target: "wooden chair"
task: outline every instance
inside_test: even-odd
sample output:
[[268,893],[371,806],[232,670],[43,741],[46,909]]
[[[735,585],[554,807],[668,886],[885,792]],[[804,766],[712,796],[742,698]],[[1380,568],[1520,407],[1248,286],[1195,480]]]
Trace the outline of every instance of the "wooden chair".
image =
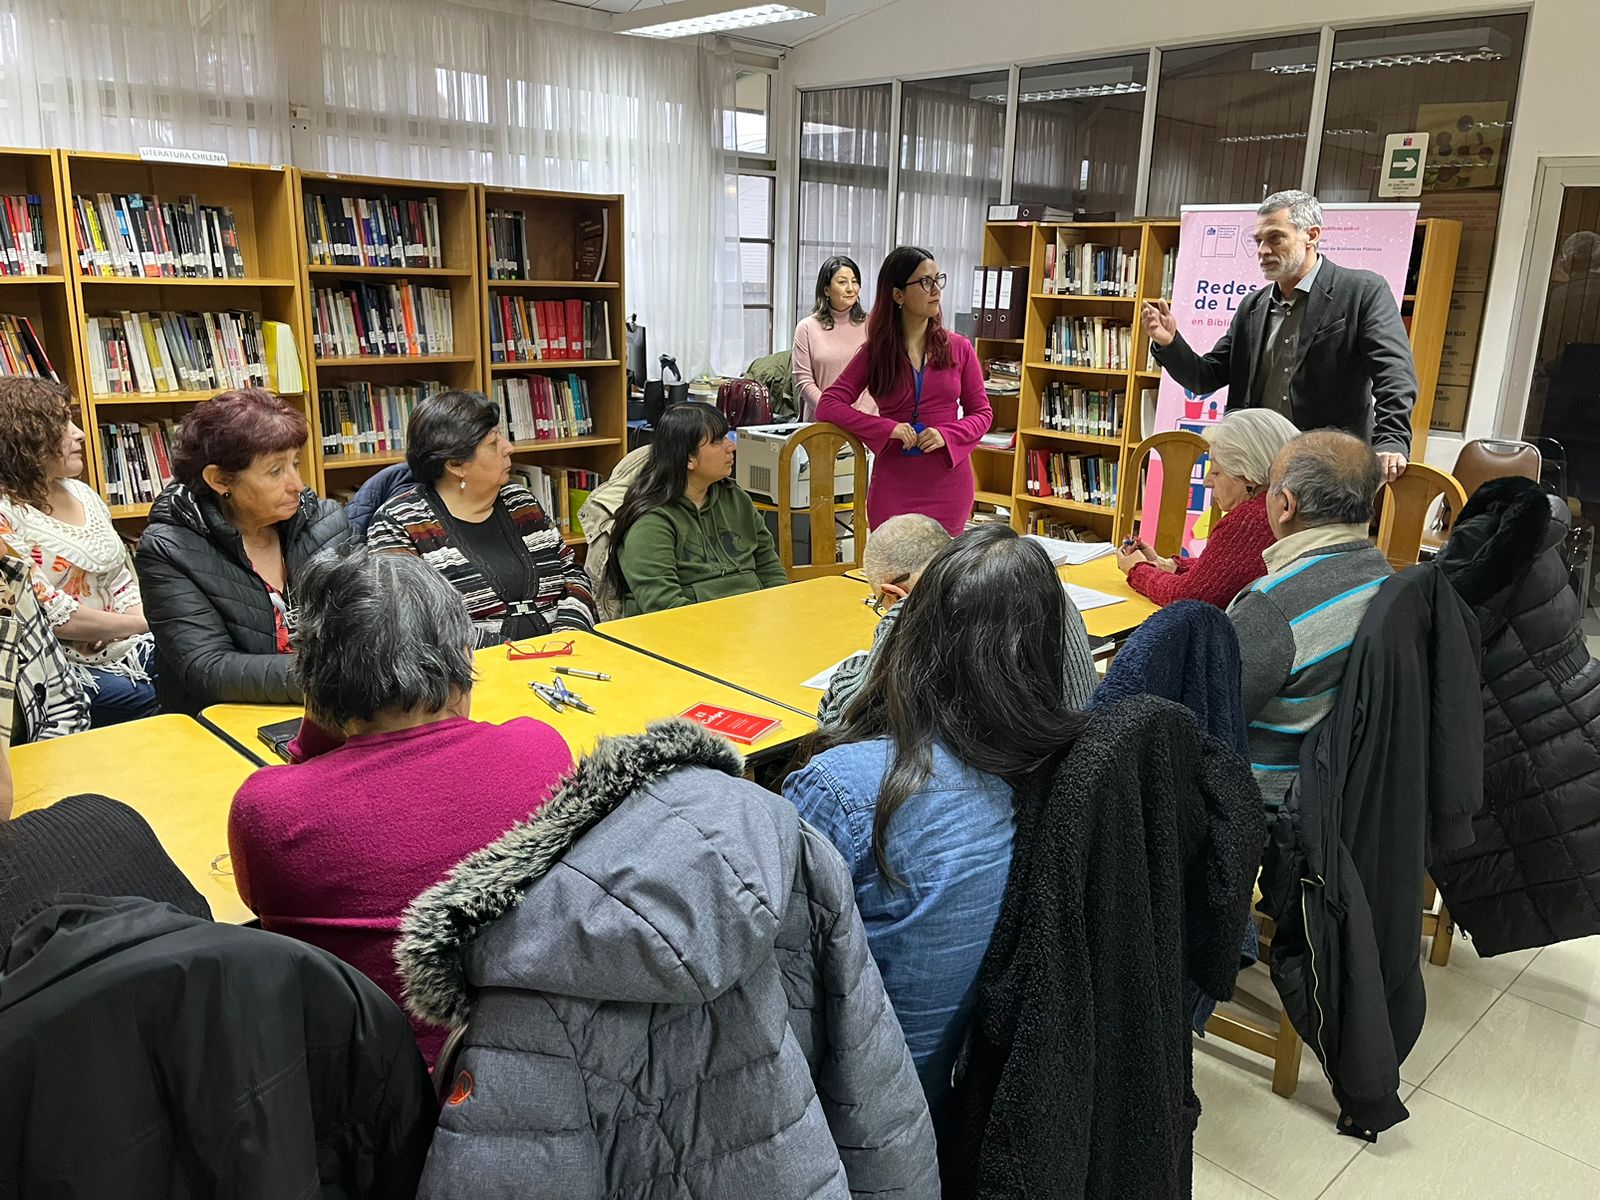
[[[1440,966],[1448,965],[1452,948],[1454,927],[1449,911],[1442,898],[1438,898],[1436,886],[1430,876],[1425,875],[1424,884],[1422,933],[1432,939],[1428,962]],[[1437,912],[1434,911],[1436,897],[1438,899]]]
[[[777,512],[780,559],[791,583],[823,576],[838,575],[861,567],[867,530],[866,501],[868,466],[865,447],[857,437],[835,424],[818,422],[809,425],[786,440],[779,453]],[[837,505],[834,486],[835,464],[840,450],[847,446],[853,451],[854,477],[852,505],[852,558],[838,563]],[[803,449],[809,466],[809,507],[799,510],[809,514],[810,563],[794,563],[793,459]]]
[[1159,455],[1162,469],[1161,494],[1156,508],[1157,518],[1156,537],[1152,548],[1163,557],[1176,556],[1182,548],[1193,472],[1198,461],[1209,452],[1209,444],[1199,435],[1186,431],[1172,431],[1150,435],[1133,450],[1124,476],[1119,484],[1113,538],[1118,543],[1132,535],[1144,489],[1138,482],[1151,454]]
[[[1292,1097],[1297,1088],[1304,1043],[1285,1012],[1242,1015],[1224,1011],[1219,1007],[1207,1021],[1206,1033],[1273,1060],[1272,1092],[1283,1097]],[[1252,914],[1260,929],[1261,961],[1267,962],[1274,928],[1271,918],[1257,912]],[[1236,992],[1234,1004],[1242,1007],[1250,1002]]]
[[1422,463],[1410,463],[1398,478],[1382,486],[1378,494],[1378,546],[1396,571],[1415,564],[1418,560],[1429,518],[1436,500],[1443,498],[1446,508],[1445,534],[1465,506],[1467,495],[1452,475]]

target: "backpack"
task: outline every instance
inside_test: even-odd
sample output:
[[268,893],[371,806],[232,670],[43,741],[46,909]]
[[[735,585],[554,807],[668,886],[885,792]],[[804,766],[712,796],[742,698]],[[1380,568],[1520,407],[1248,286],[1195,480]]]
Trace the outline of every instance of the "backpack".
[[743,378],[726,380],[718,387],[717,406],[732,430],[744,426],[770,424],[772,420],[772,407],[767,387],[752,379]]

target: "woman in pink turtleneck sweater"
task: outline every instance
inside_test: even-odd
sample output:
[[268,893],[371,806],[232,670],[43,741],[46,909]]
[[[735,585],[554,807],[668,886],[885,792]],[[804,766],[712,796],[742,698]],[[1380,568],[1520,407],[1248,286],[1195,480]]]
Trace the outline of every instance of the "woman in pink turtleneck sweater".
[[[263,767],[241,785],[230,811],[229,842],[235,885],[265,929],[318,945],[361,971],[402,1004],[401,981],[392,952],[403,914],[412,901],[464,859],[538,811],[572,763],[570,750],[555,729],[525,716],[497,725],[468,719],[473,674],[471,625],[459,596],[434,570],[412,555],[376,553],[360,547],[347,556],[315,558],[297,579],[296,671],[310,712],[290,750],[292,765]],[[448,1031],[412,1017],[412,1028],[430,1067]]]
[[[840,255],[826,260],[818,274],[813,311],[796,327],[792,344],[792,365],[801,420],[812,421],[822,393],[834,382],[867,339],[867,316],[859,302],[859,270],[853,259]],[[878,408],[864,391],[854,403],[858,410],[875,414]]]

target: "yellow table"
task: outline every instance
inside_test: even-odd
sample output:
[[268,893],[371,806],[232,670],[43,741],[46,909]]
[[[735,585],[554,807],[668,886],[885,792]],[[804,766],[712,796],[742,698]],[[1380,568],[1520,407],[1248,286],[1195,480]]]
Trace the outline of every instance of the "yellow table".
[[1062,579],[1080,586],[1123,598],[1121,603],[1092,609],[1082,614],[1086,629],[1091,638],[1121,637],[1132,631],[1157,610],[1158,606],[1131,588],[1112,555],[1107,555],[1080,566],[1064,566],[1057,570]]
[[[575,756],[588,752],[601,736],[642,732],[650,721],[679,714],[702,701],[782,720],[781,727],[750,747],[738,747],[746,755],[761,756],[789,745],[816,729],[815,720],[592,633],[561,633],[522,644],[543,647],[573,641],[573,654],[549,658],[510,660],[504,646],[479,650],[474,658],[478,679],[472,695],[472,718],[498,724],[518,716],[533,716],[561,732]],[[257,737],[259,727],[301,715],[299,709],[286,706],[220,705],[203,710],[202,718],[261,757],[279,761]],[[593,715],[568,707],[558,715],[527,686],[532,681],[551,683],[557,678],[551,668],[558,664],[611,674],[610,682],[566,677],[567,686],[598,711]]]
[[237,896],[228,862],[227,819],[234,792],[256,767],[188,716],[163,715],[14,748],[10,756],[17,814],[43,807],[68,795],[97,792],[126,803],[144,817],[171,858],[210,905],[216,920],[237,923],[253,918]]
[[844,575],[824,577],[685,607],[607,622],[598,630],[604,635],[812,715],[823,692],[802,686],[803,681],[870,645],[878,617],[864,602],[872,596],[868,584]]

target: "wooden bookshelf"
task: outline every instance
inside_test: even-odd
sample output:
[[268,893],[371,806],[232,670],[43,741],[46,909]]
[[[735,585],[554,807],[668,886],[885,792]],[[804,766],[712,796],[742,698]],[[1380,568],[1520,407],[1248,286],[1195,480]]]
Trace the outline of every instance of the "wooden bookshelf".
[[[68,275],[72,251],[62,213],[59,157],[52,150],[0,148],[0,195],[38,195],[44,226],[47,261],[44,274],[0,276],[0,313],[26,318],[42,345],[56,376],[71,392],[77,408],[76,422],[92,437],[93,419],[79,370],[75,303]],[[86,450],[84,477],[92,486],[97,484],[97,454]]]
[[[482,338],[482,268],[479,220],[481,188],[471,183],[444,183],[297,171],[294,207],[296,271],[301,280],[308,364],[308,406],[312,421],[316,486],[322,494],[356,488],[380,468],[404,460],[403,451],[325,454],[322,439],[338,432],[324,427],[319,398],[323,390],[362,382],[375,386],[414,386],[431,383],[445,389],[485,390]],[[317,289],[335,288],[344,283],[397,284],[401,282],[448,291],[454,344],[449,353],[400,356],[316,355],[312,334]],[[307,200],[317,196],[328,200],[330,211],[338,212],[344,199],[437,202],[441,266],[385,266],[312,263],[311,249],[318,236],[308,225]]]
[[[480,353],[488,375],[487,388],[492,398],[500,381],[543,375],[557,380],[575,374],[587,389],[594,431],[586,436],[538,440],[521,439],[514,443],[514,459],[523,464],[553,469],[572,468],[608,476],[626,451],[627,380],[625,367],[624,204],[622,196],[524,189],[484,188],[479,190],[480,306],[483,312]],[[491,309],[504,298],[525,301],[572,299],[605,304],[611,357],[539,361],[496,361],[491,332]],[[527,270],[518,262],[511,271],[527,278],[498,278],[490,254],[491,222],[495,213],[519,213],[526,227]],[[607,228],[598,279],[576,279],[579,219],[599,215]],[[559,497],[552,518],[562,523],[569,545],[584,540],[564,495]]]
[[[307,340],[296,250],[294,181],[291,169],[253,164],[214,166],[147,162],[133,155],[62,151],[58,155],[56,207],[62,230],[67,288],[74,311],[75,389],[84,403],[96,484],[117,518],[137,519],[148,514],[149,503],[116,503],[107,490],[102,424],[175,420],[219,390],[124,393],[93,392],[88,320],[129,311],[225,312],[244,311],[289,326],[305,374]],[[100,194],[158,196],[169,203],[193,194],[202,205],[227,206],[232,212],[245,274],[236,278],[108,277],[86,271],[78,259],[74,197]],[[311,417],[304,390],[281,392],[286,400]],[[313,447],[308,445],[302,469],[308,483],[315,483]]]

